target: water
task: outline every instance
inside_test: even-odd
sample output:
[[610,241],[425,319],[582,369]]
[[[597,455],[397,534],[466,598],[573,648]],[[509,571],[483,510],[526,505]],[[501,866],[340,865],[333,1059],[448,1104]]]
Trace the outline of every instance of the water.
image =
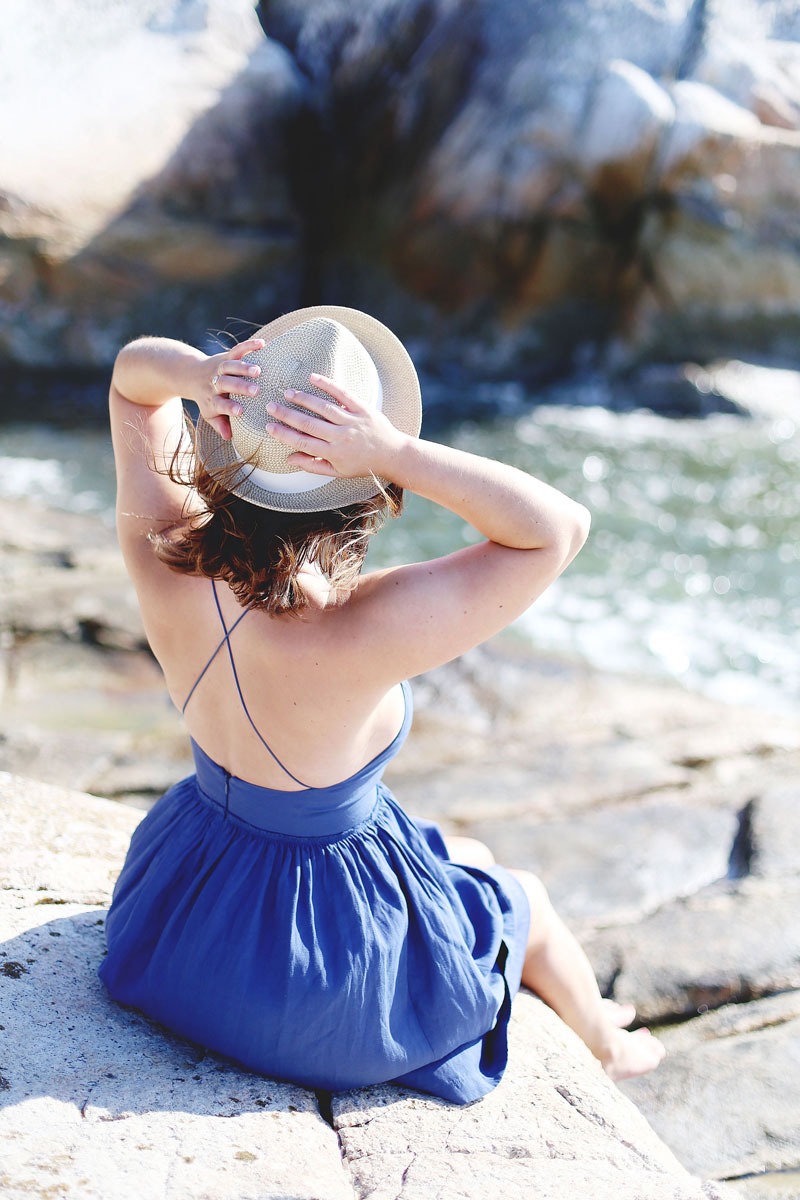
[[[671,678],[726,701],[754,703],[794,713],[800,709],[800,430],[789,414],[754,421],[726,414],[679,422],[644,411],[618,414],[599,407],[559,407],[543,405],[524,416],[450,428],[446,439],[461,448],[503,459],[532,472],[585,504],[594,515],[591,537],[571,567],[517,623],[516,630],[539,650],[573,656],[604,669]],[[27,496],[61,508],[98,513],[112,520],[113,470],[108,437],[100,431],[75,432],[38,426],[6,426],[0,433],[0,496]],[[369,561],[378,566],[443,554],[477,537],[458,517],[412,496],[403,519],[389,524],[375,544]]]

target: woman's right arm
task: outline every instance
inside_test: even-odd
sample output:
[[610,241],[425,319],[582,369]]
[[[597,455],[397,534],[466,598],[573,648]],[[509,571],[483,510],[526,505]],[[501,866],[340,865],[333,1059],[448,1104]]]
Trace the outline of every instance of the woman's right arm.
[[488,539],[435,560],[379,572],[365,578],[362,596],[362,615],[373,615],[358,632],[370,641],[372,658],[380,658],[398,678],[423,672],[448,661],[504,629],[527,609],[571,563],[587,538],[591,519],[587,509],[542,481],[505,464],[421,440],[404,447],[389,477],[399,484],[457,513]]
[[347,631],[370,661],[394,680],[416,674],[450,660],[504,628],[525,611],[572,561],[587,537],[590,521],[588,510],[548,484],[506,464],[400,433],[380,414],[368,409],[330,381],[311,377],[344,407],[340,409],[303,392],[296,400],[319,415],[311,417],[284,407],[271,410],[283,422],[270,430],[296,449],[289,461],[308,470],[350,476],[372,472],[455,512],[487,539],[438,559],[372,573],[364,578],[344,617],[353,627]]
[[588,535],[590,516],[587,509],[535,477],[504,463],[420,439],[405,438],[384,466],[393,482],[455,512],[488,539],[509,548],[524,550],[541,550],[547,548],[567,565],[579,550]]

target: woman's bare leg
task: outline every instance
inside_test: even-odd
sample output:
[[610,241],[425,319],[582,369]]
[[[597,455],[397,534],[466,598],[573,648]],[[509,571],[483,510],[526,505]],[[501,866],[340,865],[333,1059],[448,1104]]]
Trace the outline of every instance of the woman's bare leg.
[[525,888],[531,906],[531,926],[521,981],[541,997],[582,1039],[600,1061],[610,1077],[616,1080],[643,1073],[657,1066],[665,1052],[661,1043],[644,1028],[632,1032],[620,1027],[631,1023],[635,1014],[632,1006],[616,1004],[601,997],[591,964],[572,933],[554,911],[544,886],[537,877],[526,871],[510,870]]
[[495,859],[489,847],[477,839],[458,835],[446,835],[444,839],[450,859],[455,863],[484,868],[495,864]]
[[[591,964],[574,936],[553,909],[544,885],[531,872],[509,869],[525,888],[531,907],[530,933],[522,975],[523,984],[539,995],[582,1039],[600,1061],[610,1077],[616,1080],[644,1073],[658,1065],[665,1053],[662,1044],[645,1028],[630,1033],[624,1028],[636,1017],[633,1005],[622,1005],[601,997]],[[450,857],[454,862],[485,868],[496,862],[489,848],[476,839],[449,835],[445,840]]]

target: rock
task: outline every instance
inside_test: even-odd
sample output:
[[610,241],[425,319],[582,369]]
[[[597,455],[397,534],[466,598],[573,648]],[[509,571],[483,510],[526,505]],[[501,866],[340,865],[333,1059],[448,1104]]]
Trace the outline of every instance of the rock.
[[686,177],[716,175],[726,172],[735,175],[745,158],[757,147],[762,135],[762,127],[757,117],[746,109],[728,99],[706,84],[689,80],[678,80],[671,87],[671,97],[674,104],[674,118],[661,147],[659,168],[660,180],[670,190]]
[[282,47],[264,41],[250,0],[112,3],[90,11],[80,4],[63,4],[58,19],[33,12],[22,0],[11,0],[0,68],[0,84],[7,108],[16,112],[32,60],[49,64],[33,102],[9,124],[0,182],[2,317],[1,357],[29,363],[109,364],[121,342],[150,329],[200,342],[230,317],[254,322],[276,307],[289,308],[298,293],[301,268],[298,223],[288,191],[286,156],[291,143],[286,133],[299,108],[304,84]]
[[342,185],[343,218],[327,223],[328,294],[342,278],[421,338],[433,327],[434,355],[471,381],[476,374],[541,376],[568,367],[576,344],[612,337],[616,362],[722,353],[726,344],[779,352],[789,347],[783,333],[797,317],[796,218],[789,185],[797,169],[800,56],[793,41],[800,29],[765,4],[643,6],[639,3],[535,5],[406,3],[387,43],[387,5],[374,0],[354,25],[344,3],[326,3],[323,16],[294,0],[260,6],[266,32],[284,44],[312,83],[321,129],[339,145],[330,162]]
[[147,645],[133,588],[126,574],[114,531],[95,516],[44,509],[31,502],[0,502],[2,581],[0,589],[0,660],[2,664],[3,717],[0,726],[0,768],[52,783],[134,798],[140,805],[144,792],[150,801],[188,771],[191,760],[186,732],[167,695],[161,672]]
[[731,1185],[737,1195],[742,1196],[749,1200],[795,1200],[800,1192],[800,1170],[789,1169],[778,1172],[760,1172],[750,1176],[743,1176],[733,1180]]
[[[800,994],[794,991],[742,1005],[732,1004],[660,1033],[668,1054],[656,1072],[621,1083],[622,1090],[631,1098],[687,1168],[730,1180],[752,1173],[775,1172],[795,1168],[800,1158]],[[764,1182],[765,1194],[776,1195]],[[716,1120],[709,1122],[708,1113],[715,1113]]]
[[725,706],[675,686],[598,673],[567,662],[545,661],[524,650],[509,637],[497,639],[414,681],[415,723],[409,743],[386,775],[407,810],[444,820],[454,831],[475,833],[480,822],[554,820],[603,806],[617,805],[656,793],[692,804],[737,811],[770,780],[778,781],[796,769],[800,732],[796,719],[738,706]]
[[478,1104],[455,1111],[445,1103],[384,1088],[370,1088],[333,1098],[332,1114],[357,1196],[386,1200],[402,1195],[405,1200],[496,1195],[543,1200],[561,1200],[571,1194],[627,1200],[699,1200],[729,1193],[722,1186],[675,1178],[674,1163],[616,1089],[609,1089],[605,1076],[584,1046],[542,1003],[525,993],[517,998],[511,1029],[511,1054],[518,1064],[506,1082]]
[[572,1032],[531,994],[519,995],[514,1007],[510,1066],[500,1087],[482,1102],[460,1107],[403,1088],[384,1086],[327,1097],[261,1076],[175,1036],[143,1015],[113,1002],[95,974],[103,951],[104,908],[139,814],[111,802],[0,775],[4,835],[0,849],[0,921],[2,928],[0,1011],[9,1049],[2,1066],[0,1128],[5,1150],[0,1181],[8,1200],[55,1188],[90,1198],[163,1194],[167,1200],[202,1193],[235,1200],[245,1195],[335,1200],[358,1196],[478,1197],[498,1188],[506,1195],[558,1199],[575,1189],[621,1200],[724,1200],[726,1189],[695,1179],[678,1163]]
[[633,921],[678,896],[686,896],[727,875],[731,848],[738,825],[735,814],[718,809],[704,808],[677,799],[667,802],[655,798],[601,808],[563,820],[543,822],[520,820],[470,823],[470,834],[489,844],[498,860],[531,870],[542,879],[558,912],[566,919],[601,920],[603,924]]
[[700,54],[694,72],[698,80],[711,86],[757,116],[762,124],[791,129],[800,129],[800,91],[797,86],[796,75],[800,53],[796,42],[786,39],[786,33],[778,33],[775,38],[756,44],[751,40],[730,38],[726,45],[707,45]]
[[569,371],[581,357],[630,368],[645,360],[705,359],[731,353],[792,353],[800,308],[797,197],[800,136],[800,28],[787,7],[762,0],[646,5],[636,0],[509,5],[503,0],[364,0],[355,19],[349,0],[276,0],[260,5],[263,39],[250,0],[108,4],[96,13],[66,0],[57,22],[32,13],[23,0],[8,0],[0,82],[10,108],[26,86],[29,61],[48,61],[36,98],[9,126],[0,182],[2,359],[16,363],[107,364],[120,341],[146,328],[207,342],[229,316],[234,334],[302,302],[344,302],[376,312],[412,343],[421,369],[462,389],[477,378],[534,381]]
[[794,426],[800,419],[800,373],[793,370],[774,368],[731,360],[709,363],[704,371],[704,386],[730,402],[735,409],[758,418],[789,422]]
[[[5,1149],[2,1172],[3,1194],[14,1200],[36,1189],[74,1190],[86,1198],[127,1197],[155,1193],[171,1197],[205,1194],[236,1200],[245,1195],[295,1196],[315,1200],[347,1200],[352,1194],[343,1171],[336,1137],[320,1115],[313,1092],[256,1076],[171,1035],[143,1017],[112,1003],[95,973],[103,951],[103,909],[70,904],[33,908],[16,892],[12,911],[6,902],[3,914],[3,1024],[15,1052],[4,1059],[4,1103],[0,1118]],[[110,873],[109,857],[98,857],[92,864],[97,875]],[[52,816],[65,815],[67,794],[61,792]],[[94,815],[101,802],[96,800],[86,813]]]
[[675,119],[675,105],[669,93],[647,72],[625,60],[612,60],[608,65],[608,72],[598,85],[582,132],[577,161],[581,170],[586,173],[594,191],[602,200],[606,214],[620,217],[619,205],[629,206],[631,196],[640,196],[651,184],[650,175],[664,131]]
[[793,876],[800,873],[800,791],[795,787],[787,786],[768,791],[754,800],[749,816],[749,836],[751,844],[750,872],[754,875],[771,877],[783,875]]
[[22,779],[2,771],[0,775],[3,832],[0,888],[27,895],[40,891],[42,903],[102,905],[108,901],[132,833],[141,816],[125,807],[92,797],[82,797],[78,804],[70,804],[68,821],[60,805],[61,800],[69,801],[71,794],[64,790]]
[[650,1023],[677,1017],[684,1018],[731,1001],[745,1001],[790,988],[800,988],[800,928],[796,919],[800,897],[800,879],[791,877],[770,879],[747,878],[711,886],[686,899],[671,902],[635,925],[614,927],[593,933],[582,941],[604,991],[620,1002],[634,1002],[641,1020]]
[[51,634],[112,649],[141,650],[147,646],[132,584],[126,574],[115,533],[94,515],[64,512],[23,501],[0,501],[0,524],[3,530],[0,552],[3,558],[2,629],[16,642]]

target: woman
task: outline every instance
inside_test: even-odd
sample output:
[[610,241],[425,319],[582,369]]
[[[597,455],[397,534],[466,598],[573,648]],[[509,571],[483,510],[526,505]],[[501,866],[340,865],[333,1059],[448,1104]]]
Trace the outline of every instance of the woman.
[[[232,350],[210,356],[170,339],[142,338],[119,352],[111,383],[110,410],[118,479],[118,531],[149,639],[191,735],[197,772],[163,796],[135,830],[107,919],[108,952],[99,972],[114,998],[141,1009],[177,1032],[268,1075],[331,1091],[393,1079],[463,1104],[486,1094],[503,1076],[511,999],[522,982],[537,992],[577,1031],[614,1079],[655,1067],[664,1051],[645,1029],[627,1033],[634,1009],[602,1000],[587,960],[533,875],[496,866],[487,848],[470,839],[444,839],[433,822],[409,819],[379,780],[385,763],[398,750],[411,722],[408,678],[447,662],[508,625],[565,569],[587,537],[588,513],[564,495],[513,467],[419,439],[420,406],[417,376],[404,348],[382,324],[354,310],[327,306],[287,314]],[[485,539],[436,560],[360,574],[368,538],[382,516],[398,513],[405,488],[455,512]],[[180,396],[196,401],[201,414],[193,445],[187,439]]]

